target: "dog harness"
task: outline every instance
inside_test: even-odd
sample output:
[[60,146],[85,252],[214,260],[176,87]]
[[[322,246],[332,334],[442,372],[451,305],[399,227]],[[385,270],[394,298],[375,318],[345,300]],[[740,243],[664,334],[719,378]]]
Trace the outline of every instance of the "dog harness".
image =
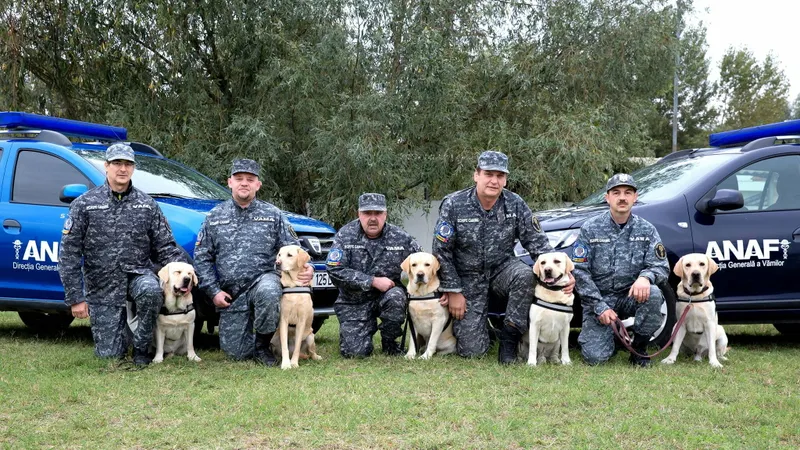
[[160,311],[159,310],[159,315],[183,315],[187,314],[195,309],[193,304],[189,304],[185,309],[174,311],[175,312],[171,312],[164,306],[163,305]]
[[[414,346],[417,347],[417,337],[411,317],[407,306],[406,315],[406,321],[401,340],[401,348],[405,348],[405,343],[408,327],[411,326],[411,335]],[[407,294],[408,302],[437,299],[442,295],[438,290],[423,296],[412,296],[411,294]],[[442,329],[443,332],[452,322],[452,316],[449,316]]]
[[297,287],[283,287],[282,292],[283,294],[294,293],[303,293],[312,294],[312,288],[309,286],[299,286]]
[[551,310],[560,312],[574,314],[573,307],[568,305],[547,302],[536,297],[534,304],[543,308]]
[[[677,302],[690,303],[698,303],[711,302],[715,302],[716,299],[713,293],[709,295],[700,299],[679,299],[681,298],[676,299]],[[694,293],[690,292],[686,287],[687,286],[682,286],[685,294],[691,296],[695,296],[701,294],[706,291],[710,288],[706,285],[700,292]]]

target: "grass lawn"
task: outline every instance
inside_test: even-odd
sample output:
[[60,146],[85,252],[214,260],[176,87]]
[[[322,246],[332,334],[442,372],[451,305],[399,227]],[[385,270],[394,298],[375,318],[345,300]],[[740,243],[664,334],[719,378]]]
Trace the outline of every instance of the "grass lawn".
[[576,349],[572,349],[573,366],[501,367],[496,363],[496,347],[485,358],[468,360],[453,356],[437,357],[430,361],[411,361],[379,355],[365,360],[343,360],[338,354],[338,328],[335,319],[328,320],[317,335],[318,349],[324,361],[302,361],[299,369],[287,371],[227,360],[219,350],[199,347],[200,364],[174,357],[141,371],[130,371],[94,357],[88,321],[76,321],[64,335],[39,336],[26,329],[15,313],[0,313],[0,446],[8,448],[48,447],[123,448],[443,448],[622,447],[655,448],[800,448],[800,343],[779,335],[771,326],[726,326],[732,349],[721,371],[683,357],[673,366],[658,365],[648,371],[628,367],[627,353],[621,352],[606,366],[589,367],[581,363]]

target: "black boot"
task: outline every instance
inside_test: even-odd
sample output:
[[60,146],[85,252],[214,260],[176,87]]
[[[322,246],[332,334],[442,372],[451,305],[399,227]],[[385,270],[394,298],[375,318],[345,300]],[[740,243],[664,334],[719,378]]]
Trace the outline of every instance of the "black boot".
[[255,346],[254,359],[259,363],[269,367],[276,366],[277,361],[270,348],[270,342],[275,332],[270,333],[257,333]]
[[[634,334],[634,337],[631,346],[636,352],[642,355],[647,355],[647,348],[650,341],[650,336],[646,336],[638,334]],[[641,367],[648,367],[651,365],[651,361],[649,357],[644,357],[631,353],[629,360],[630,364]]]
[[133,361],[134,365],[138,368],[144,368],[152,362],[152,358],[147,350],[143,350],[145,351],[139,350],[134,346],[133,353]]
[[382,352],[386,355],[393,356],[400,355],[402,354],[402,350],[399,343],[394,339],[387,338],[382,336],[381,341],[382,348]]
[[499,343],[498,360],[500,364],[512,364],[517,361],[518,347],[522,334],[518,329],[512,326],[505,324],[499,333]]

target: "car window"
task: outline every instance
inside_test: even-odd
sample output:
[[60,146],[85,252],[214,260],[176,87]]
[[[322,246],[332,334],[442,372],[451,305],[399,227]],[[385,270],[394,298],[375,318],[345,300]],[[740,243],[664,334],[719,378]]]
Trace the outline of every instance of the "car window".
[[[721,164],[729,160],[731,154],[715,154],[698,157],[675,159],[657,163],[640,169],[631,174],[637,182],[638,202],[645,203],[666,200],[674,197],[687,190],[693,183],[703,179],[706,175],[714,170]],[[589,206],[605,204],[604,197],[605,191],[604,187],[577,204],[580,206]]]
[[717,185],[717,189],[732,189],[740,191],[744,199],[744,207],[730,211],[718,211],[718,214],[736,212],[774,210],[800,209],[800,155],[788,155],[762,160],[745,167],[732,174]]
[[69,203],[62,202],[59,198],[60,191],[66,184],[83,184],[90,188],[94,187],[93,183],[81,172],[65,160],[52,155],[33,150],[21,150],[18,155],[13,178],[12,202],[44,205],[65,206]]
[[[153,157],[136,154],[136,165],[132,179],[133,185],[137,188],[152,196],[174,197],[207,200],[224,200],[230,198],[230,192],[211,179],[196,171],[167,159]],[[100,171],[105,172],[105,153],[93,151],[78,151],[77,153],[97,167]]]

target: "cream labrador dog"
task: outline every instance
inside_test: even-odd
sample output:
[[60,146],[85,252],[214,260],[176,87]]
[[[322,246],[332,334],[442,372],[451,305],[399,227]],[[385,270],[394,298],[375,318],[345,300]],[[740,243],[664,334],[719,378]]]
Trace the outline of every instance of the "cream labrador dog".
[[419,252],[409,255],[401,264],[402,270],[408,274],[409,280],[407,290],[409,297],[408,309],[412,324],[408,331],[409,347],[405,359],[414,359],[425,344],[425,352],[419,357],[424,360],[430,359],[435,353],[444,354],[449,354],[454,352],[456,348],[456,339],[453,332],[449,311],[446,307],[439,305],[439,295],[435,294],[440,284],[437,274],[440,264],[434,255],[424,252]]
[[710,365],[714,367],[723,367],[719,360],[727,360],[726,356],[728,341],[725,331],[718,323],[714,300],[712,296],[714,289],[709,277],[718,270],[718,264],[701,252],[684,255],[676,264],[673,271],[681,280],[677,287],[676,317],[681,317],[685,309],[692,305],[684,322],[676,334],[671,352],[661,363],[668,364],[673,364],[681,350],[695,355],[695,361],[700,361],[704,355],[708,355]]
[[196,313],[193,308],[192,289],[198,282],[193,266],[182,262],[173,262],[164,266],[158,273],[164,295],[164,305],[157,318],[155,334],[155,356],[152,362],[157,363],[162,362],[165,354],[171,354],[186,355],[190,361],[202,361],[195,352],[193,341]]
[[[303,268],[310,260],[309,254],[299,246],[295,245],[282,246],[278,254],[278,260],[281,272],[281,283],[284,288],[284,292],[281,298],[279,328],[279,340],[281,351],[281,369],[285,370],[298,367],[301,353],[306,350],[312,359],[317,360],[323,359],[316,352],[315,338],[312,330],[313,314],[313,305],[310,288],[300,286],[297,279]],[[292,355],[290,360],[289,325],[295,325],[293,340]]]
[[524,356],[527,351],[528,358],[527,364],[534,367],[547,361],[555,363],[559,362],[563,365],[571,364],[568,348],[568,340],[573,311],[574,294],[567,295],[562,291],[563,287],[569,283],[569,275],[574,268],[574,264],[567,254],[563,252],[551,252],[539,255],[533,267],[538,282],[533,293],[535,297],[530,309],[530,320],[529,333],[523,335],[519,354]]

